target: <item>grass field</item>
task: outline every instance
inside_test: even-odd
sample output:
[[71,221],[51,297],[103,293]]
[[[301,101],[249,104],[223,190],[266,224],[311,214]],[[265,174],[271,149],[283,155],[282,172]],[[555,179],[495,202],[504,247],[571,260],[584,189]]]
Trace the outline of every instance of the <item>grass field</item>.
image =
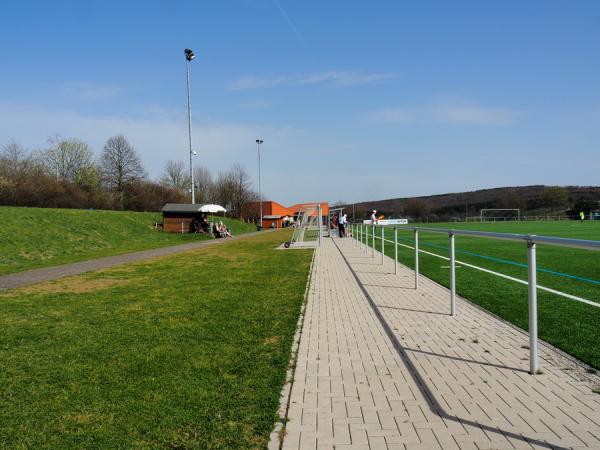
[[[171,245],[210,238],[206,235],[174,234],[154,230],[154,222],[162,222],[161,213],[147,213],[114,211],[0,207],[2,222],[0,229],[0,275],[38,268]],[[224,219],[234,235],[255,230],[254,226],[230,219]]]
[[[569,300],[550,293],[538,290],[539,337],[593,366],[600,369],[600,308]],[[537,249],[538,275],[538,284],[600,303],[600,252],[571,249],[540,244]],[[527,286],[457,264],[457,293],[525,330],[528,328]],[[525,243],[520,243],[462,236],[456,236],[456,259],[461,261],[518,278],[527,280],[527,255]],[[600,240],[600,222],[558,221],[554,222],[454,223],[423,224],[423,226],[552,236],[596,240]],[[420,271],[428,277],[448,287],[449,283],[448,262],[430,255],[420,253]],[[448,235],[421,232],[419,237],[420,249],[448,257]],[[399,246],[399,260],[409,267],[414,268],[413,250]],[[412,231],[399,231],[399,242],[411,246],[414,242]],[[387,244],[386,255],[393,257],[393,245]],[[393,241],[393,230],[386,229],[386,238]],[[380,250],[380,240],[376,240],[376,248]],[[583,280],[570,278],[569,275],[587,279]],[[378,228],[376,235],[381,236]]]
[[159,259],[0,293],[0,448],[209,448],[236,449],[265,447],[274,423],[290,354],[290,349],[306,284],[312,250],[276,251],[274,247],[289,238],[289,232],[277,232]]

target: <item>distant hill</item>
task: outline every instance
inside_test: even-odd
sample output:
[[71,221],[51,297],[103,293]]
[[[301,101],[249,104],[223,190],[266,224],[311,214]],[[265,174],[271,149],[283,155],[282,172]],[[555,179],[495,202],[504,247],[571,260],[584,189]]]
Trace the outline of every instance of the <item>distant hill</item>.
[[[465,192],[416,197],[410,197],[368,201],[354,204],[356,217],[367,217],[373,209],[386,216],[410,217],[414,220],[446,221],[453,220],[464,220],[466,216],[478,216],[482,208],[521,208],[521,215],[539,215],[550,214],[576,217],[582,210],[587,212],[600,209],[600,186],[566,186],[562,187],[554,186],[532,185],[530,186],[502,187]],[[352,203],[344,206],[352,210]]]

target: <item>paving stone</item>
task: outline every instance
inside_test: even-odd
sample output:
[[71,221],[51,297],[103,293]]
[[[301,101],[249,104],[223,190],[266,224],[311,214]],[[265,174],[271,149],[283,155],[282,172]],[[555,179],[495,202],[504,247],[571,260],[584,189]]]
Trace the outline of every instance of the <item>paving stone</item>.
[[449,291],[421,276],[419,290],[414,289],[414,272],[400,265],[397,276],[393,274],[393,261],[387,257],[382,267],[379,253],[374,259],[350,239],[326,239],[316,252],[288,414],[289,420],[282,448],[388,449],[474,449],[567,448],[590,449],[600,447],[600,396],[591,393],[592,384],[600,382],[579,379],[571,370],[562,370],[573,365],[561,355],[545,345],[538,348],[544,375],[532,376],[528,372],[527,335],[497,319],[462,299],[457,298],[457,316],[449,316]]

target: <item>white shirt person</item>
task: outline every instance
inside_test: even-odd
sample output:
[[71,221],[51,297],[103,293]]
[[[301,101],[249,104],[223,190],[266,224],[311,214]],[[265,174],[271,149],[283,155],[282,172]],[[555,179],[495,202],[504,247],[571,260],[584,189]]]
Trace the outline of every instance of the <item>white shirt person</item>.
[[371,217],[371,221],[373,225],[377,224],[377,221],[376,210],[373,210]]

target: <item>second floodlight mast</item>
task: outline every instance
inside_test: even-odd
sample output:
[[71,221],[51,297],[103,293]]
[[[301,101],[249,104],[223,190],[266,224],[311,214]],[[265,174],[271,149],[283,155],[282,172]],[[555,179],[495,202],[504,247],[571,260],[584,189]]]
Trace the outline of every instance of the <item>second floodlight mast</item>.
[[259,224],[261,230],[263,227],[263,210],[262,208],[263,206],[261,190],[261,163],[260,150],[260,146],[263,142],[264,141],[260,139],[256,139],[256,142],[258,150],[258,177],[259,199],[259,217],[260,215]]
[[195,56],[192,50],[186,48],[184,52],[186,60],[186,70],[187,92],[188,116],[188,125],[189,147],[190,172],[191,188],[191,203],[195,205],[195,188],[193,166],[193,158],[194,154],[192,146],[192,135],[191,112],[190,85],[189,68],[189,64],[195,57]]

